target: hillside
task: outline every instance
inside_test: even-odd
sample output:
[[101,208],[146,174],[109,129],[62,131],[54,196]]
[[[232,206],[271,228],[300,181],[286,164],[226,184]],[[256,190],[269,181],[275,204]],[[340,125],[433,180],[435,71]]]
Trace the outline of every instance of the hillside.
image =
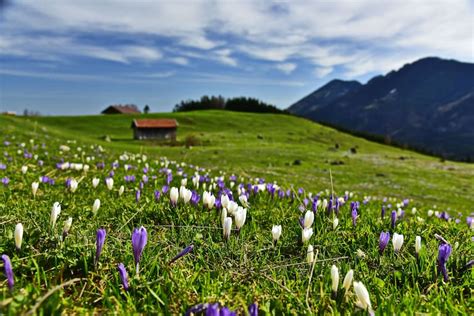
[[[202,144],[188,149],[183,146],[160,146],[147,142],[133,141],[130,123],[134,116],[98,116],[25,118],[21,117],[0,117],[0,131],[10,133],[32,133],[41,130],[56,138],[65,139],[75,139],[87,143],[97,143],[114,150],[164,155],[171,159],[193,163],[212,168],[218,167],[228,172],[265,177],[268,181],[277,180],[296,187],[303,186],[315,192],[330,187],[329,169],[332,173],[334,188],[338,193],[349,189],[364,195],[391,196],[402,198],[412,198],[427,205],[437,205],[467,211],[472,205],[471,193],[474,189],[474,165],[450,162],[441,162],[437,159],[408,151],[367,141],[317,124],[305,119],[284,115],[243,113],[218,111],[199,111],[182,113],[151,114],[147,117],[174,117],[179,121],[178,141],[183,142],[190,134]],[[107,143],[103,138],[106,134],[113,140]],[[357,152],[351,154],[351,147]]]
[[424,58],[382,76],[375,77],[366,83],[328,102],[317,97],[323,93],[339,93],[339,88],[328,89],[326,85],[289,107],[290,112],[321,122],[353,131],[382,136],[389,141],[415,148],[451,159],[470,160],[474,159],[474,127],[474,64],[436,58]]

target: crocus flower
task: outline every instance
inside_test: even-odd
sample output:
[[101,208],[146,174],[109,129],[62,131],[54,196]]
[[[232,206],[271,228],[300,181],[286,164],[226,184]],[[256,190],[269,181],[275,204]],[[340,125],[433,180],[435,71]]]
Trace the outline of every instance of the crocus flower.
[[254,303],[250,305],[248,309],[249,315],[250,316],[258,316],[258,304],[256,303]]
[[371,304],[369,294],[366,288],[362,282],[359,282],[355,281],[353,285],[354,285],[354,290],[358,300],[355,304],[360,308],[364,310],[368,310],[370,314],[371,312]]
[[10,290],[12,290],[14,285],[14,277],[11,263],[10,259],[7,255],[3,254],[2,257],[2,258],[4,265],[4,269],[5,275],[7,279],[7,283]]
[[416,236],[415,241],[415,249],[416,257],[418,257],[420,249],[421,249],[421,238],[420,236]]
[[101,180],[97,178],[93,178],[92,183],[93,188],[96,188],[98,185],[100,181]]
[[142,226],[138,229],[134,229],[133,233],[132,234],[132,245],[135,262],[137,275],[138,275],[139,269],[139,262],[141,258],[144,248],[147,243],[147,233],[146,229]]
[[391,213],[391,226],[393,230],[395,227],[396,222],[397,218],[397,214],[395,210],[394,209]]
[[158,201],[160,197],[161,193],[159,190],[155,190],[154,193],[155,202],[156,201]]
[[382,254],[388,243],[390,239],[390,233],[388,232],[381,232],[379,239],[379,253]]
[[170,200],[172,205],[175,206],[176,206],[177,202],[178,202],[179,194],[178,188],[174,187],[172,187],[170,191]]
[[343,286],[345,289],[345,293],[347,294],[352,284],[354,271],[351,269],[350,269],[345,276],[344,280],[343,281]]
[[230,200],[228,196],[226,194],[222,194],[220,199],[222,207],[228,208],[227,207]]
[[392,240],[393,246],[395,252],[399,252],[403,244],[404,240],[404,236],[401,234],[394,233],[393,236]]
[[24,174],[26,174],[27,170],[28,170],[28,166],[22,166],[21,168],[21,172]]
[[118,191],[119,195],[120,197],[123,193],[125,189],[125,188],[122,184],[119,189],[119,193]]
[[135,195],[135,199],[138,204],[139,201],[141,196],[141,192],[140,190],[136,190]]
[[467,217],[466,220],[466,222],[469,228],[473,229],[474,227],[474,217]]
[[60,206],[59,202],[55,202],[53,205],[51,212],[50,222],[52,227],[52,229],[54,229],[57,219],[61,211],[61,204]]
[[129,287],[128,279],[128,275],[125,267],[123,263],[119,263],[117,268],[119,273],[120,278],[125,291],[128,291]]
[[302,230],[302,242],[305,243],[310,239],[313,234],[313,229],[311,228],[306,228]]
[[352,218],[352,222],[354,227],[356,226],[357,217],[358,217],[357,209],[355,206],[352,210],[351,214]]
[[332,265],[331,270],[331,275],[332,285],[331,287],[334,294],[334,297],[337,293],[339,281],[339,272],[338,268],[334,265]]
[[335,230],[337,227],[339,223],[339,221],[337,217],[338,216],[334,216],[333,221],[333,229]]
[[105,183],[106,181],[106,185],[108,189],[108,190],[112,190],[114,183],[114,179],[110,177],[108,177],[107,179],[106,177]]
[[92,209],[93,214],[96,215],[98,210],[100,207],[101,203],[99,199],[96,199],[93,204]]
[[23,237],[23,231],[24,233],[23,225],[20,223],[18,223],[15,228],[14,235],[16,249],[19,251],[21,248]]
[[3,177],[1,180],[2,184],[5,186],[7,186],[9,182],[10,181],[8,177]]
[[223,235],[225,240],[227,241],[229,239],[231,231],[232,223],[232,219],[231,217],[227,217],[224,219],[223,230]]
[[173,258],[170,262],[170,264],[171,264],[182,257],[189,253],[193,250],[194,246],[193,243],[185,248]]
[[72,217],[69,217],[64,223],[62,237],[63,235],[63,241],[69,233],[70,229],[72,225]]
[[449,279],[446,267],[446,263],[451,253],[452,249],[451,245],[444,243],[439,246],[438,259],[438,267],[443,276],[445,282],[447,282]]
[[381,211],[381,218],[383,219],[385,215],[386,209],[385,211],[385,206],[382,206]]
[[97,230],[96,239],[96,249],[95,264],[98,264],[99,260],[104,244],[106,236],[106,232],[105,229],[101,228]]
[[31,184],[32,192],[32,193],[35,198],[39,185],[39,183],[38,182],[34,182]]
[[273,225],[272,230],[272,234],[274,246],[276,244],[280,237],[282,233],[282,226],[280,225]]
[[247,209],[243,208],[239,206],[234,216],[235,222],[236,227],[239,232],[241,228],[244,224],[246,219]]
[[70,181],[69,188],[72,193],[73,193],[77,190],[78,186],[78,182],[74,179],[71,179]]
[[305,214],[303,224],[304,229],[309,228],[313,225],[314,219],[314,212],[310,211],[307,211]]
[[306,258],[308,263],[313,263],[314,259],[314,250],[313,245],[308,245],[307,251],[307,255]]

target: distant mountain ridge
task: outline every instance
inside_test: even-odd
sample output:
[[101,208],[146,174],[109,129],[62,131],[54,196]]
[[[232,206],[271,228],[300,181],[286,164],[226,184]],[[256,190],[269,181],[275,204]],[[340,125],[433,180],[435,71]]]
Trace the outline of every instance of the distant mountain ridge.
[[394,142],[451,159],[459,160],[474,161],[474,64],[432,57],[428,57],[403,66],[398,70],[374,77],[365,84],[361,84],[356,81],[333,80],[297,102],[288,108],[291,113],[309,118],[313,120],[355,132],[376,135],[385,138],[387,142]]

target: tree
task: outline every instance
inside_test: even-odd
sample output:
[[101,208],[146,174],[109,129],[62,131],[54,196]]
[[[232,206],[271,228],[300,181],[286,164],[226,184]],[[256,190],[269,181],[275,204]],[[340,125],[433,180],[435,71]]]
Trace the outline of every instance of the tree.
[[146,114],[148,114],[150,110],[150,107],[147,105],[145,105],[143,112]]

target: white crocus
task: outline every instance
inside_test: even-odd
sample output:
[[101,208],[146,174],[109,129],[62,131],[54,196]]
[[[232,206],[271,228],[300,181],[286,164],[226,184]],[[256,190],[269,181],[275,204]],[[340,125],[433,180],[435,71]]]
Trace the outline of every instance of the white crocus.
[[181,186],[185,186],[184,187],[187,185],[187,178],[183,178],[181,181]]
[[75,179],[71,179],[70,184],[70,190],[73,194],[77,189],[78,185],[78,183]]
[[312,245],[309,245],[307,251],[307,256],[306,256],[308,264],[309,263],[313,263],[314,259],[314,249]]
[[230,200],[229,201],[229,197],[225,194],[221,195],[221,203],[222,207],[223,207],[227,208]]
[[184,188],[183,191],[182,198],[185,204],[186,202],[186,204],[191,200],[192,196],[192,191],[188,189]]
[[232,225],[232,218],[228,217],[227,216],[224,220],[223,231],[223,235],[225,240],[228,240],[230,236]]
[[96,199],[93,204],[92,209],[92,213],[93,211],[94,215],[96,215],[98,210],[100,207],[101,203],[99,199]]
[[415,241],[415,251],[417,255],[419,254],[421,247],[421,238],[420,236],[416,236]]
[[244,225],[246,218],[247,213],[247,209],[244,208],[239,206],[236,212],[235,213],[235,224],[237,229],[240,230],[243,225]]
[[120,197],[124,192],[125,189],[123,185],[121,185],[119,189],[119,193],[118,191],[119,195]]
[[362,309],[371,311],[371,304],[369,294],[366,288],[362,282],[359,282],[355,281],[353,285],[354,285],[354,290],[358,300],[356,303],[357,306]]
[[215,203],[215,198],[213,194],[206,191],[204,191],[203,196],[203,203],[208,209],[212,209],[214,207]]
[[332,286],[331,286],[333,293],[337,293],[339,281],[339,272],[338,268],[334,265],[332,265],[331,270],[331,274]]
[[313,229],[311,228],[306,228],[302,230],[302,242],[305,243],[310,239],[313,234]]
[[106,181],[106,185],[108,189],[108,190],[112,190],[114,183],[114,179],[112,178],[106,178],[105,183]]
[[339,223],[339,221],[337,217],[334,217],[333,220],[333,229],[335,230],[337,227]]
[[323,210],[325,210],[326,209],[328,204],[328,200],[326,199],[324,199],[321,205]]
[[280,225],[273,225],[272,230],[272,235],[274,244],[276,244],[280,237],[282,233],[282,226]]
[[63,231],[63,238],[68,234],[71,228],[72,224],[72,219],[73,221],[72,217],[70,217],[64,222]]
[[312,211],[308,211],[305,213],[303,225],[305,229],[310,228],[312,225],[314,221],[314,213]]
[[404,236],[401,234],[394,233],[392,239],[393,247],[395,252],[401,251],[400,250],[403,244],[404,240]]
[[39,185],[39,183],[38,182],[34,182],[31,184],[32,192],[32,193],[35,198]]
[[22,166],[21,168],[21,172],[24,174],[26,174],[28,170],[28,166]]
[[98,185],[100,181],[101,180],[97,178],[93,178],[92,183],[93,188],[97,188]]
[[18,250],[22,249],[21,248],[23,238],[23,234],[24,230],[23,225],[20,223],[18,223],[15,228],[14,235],[16,249]]
[[225,220],[228,216],[227,215],[227,210],[226,208],[222,208],[221,213],[221,220],[222,228],[223,226],[224,228]]
[[247,196],[245,195],[240,195],[239,198],[240,203],[245,207],[248,207],[248,203]]
[[58,203],[60,202],[55,202],[52,207],[51,212],[50,222],[53,229],[54,229],[57,219],[61,211],[61,205]]
[[237,203],[233,201],[229,201],[227,204],[227,209],[229,214],[231,215],[235,215],[235,213],[238,209],[239,207]]
[[353,280],[353,276],[354,272],[352,269],[350,269],[345,276],[343,282],[343,287],[345,288],[345,292],[346,294],[349,290]]
[[177,204],[179,196],[179,193],[178,188],[174,187],[173,186],[170,190],[170,199],[173,204]]

